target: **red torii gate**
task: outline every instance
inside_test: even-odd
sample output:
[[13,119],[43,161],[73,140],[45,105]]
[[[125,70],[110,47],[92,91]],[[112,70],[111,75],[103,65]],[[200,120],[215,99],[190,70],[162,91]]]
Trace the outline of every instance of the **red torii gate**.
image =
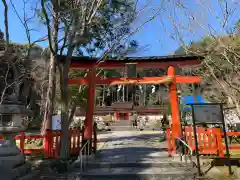
[[[81,84],[88,85],[88,105],[86,115],[86,119],[84,123],[85,127],[84,136],[84,140],[89,140],[92,136],[93,127],[92,126],[93,122],[94,108],[94,100],[96,85],[99,84],[107,84],[111,85],[124,84],[153,84],[168,83],[170,91],[170,101],[172,112],[172,128],[173,138],[181,136],[181,128],[179,112],[179,106],[177,92],[177,83],[200,83],[201,78],[197,76],[178,76],[176,75],[174,67],[186,67],[198,65],[200,64],[203,57],[195,56],[161,56],[157,57],[144,57],[117,59],[112,59],[102,60],[98,58],[82,57],[72,57],[70,68],[79,69],[77,68],[89,69],[88,73],[86,78],[79,78],[69,79],[68,84]],[[124,68],[127,64],[131,64],[136,64],[136,68],[168,68],[168,72],[167,76],[161,77],[154,77],[132,78],[104,78],[96,77],[96,68],[105,69]],[[64,56],[59,56],[58,59],[63,62],[66,57]]]

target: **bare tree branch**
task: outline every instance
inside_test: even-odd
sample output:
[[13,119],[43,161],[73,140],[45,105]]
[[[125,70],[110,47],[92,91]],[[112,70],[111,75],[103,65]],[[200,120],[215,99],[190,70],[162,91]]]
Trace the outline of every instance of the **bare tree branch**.
[[56,52],[55,52],[52,46],[52,37],[50,25],[50,20],[47,13],[45,6],[45,0],[41,0],[41,5],[42,9],[46,22],[47,26],[46,24],[48,35],[49,47],[51,51],[53,54],[58,53]]
[[7,50],[9,45],[9,33],[8,18],[8,6],[6,0],[2,0],[2,2],[4,6],[4,23],[5,27],[6,41],[6,45],[5,49]]

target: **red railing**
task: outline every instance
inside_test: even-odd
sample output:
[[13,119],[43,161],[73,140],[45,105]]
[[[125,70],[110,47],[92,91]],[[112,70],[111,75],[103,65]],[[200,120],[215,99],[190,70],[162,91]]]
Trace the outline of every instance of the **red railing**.
[[[240,144],[229,144],[229,147],[230,153],[234,153],[234,151],[237,151],[237,154],[239,154],[240,148]],[[233,137],[234,136],[236,138],[240,136],[240,132],[227,132],[227,136],[229,137]],[[221,133],[221,136],[224,137],[224,133]],[[223,144],[224,147],[223,148],[225,151],[225,145]]]
[[[197,127],[196,130],[197,130],[198,148],[199,153],[203,155],[217,155],[221,157],[223,157],[226,151],[226,149],[224,141],[224,135],[221,131],[220,128],[205,128]],[[193,128],[192,126],[185,126],[183,132],[183,138],[184,136],[186,142],[191,148],[194,152],[196,150],[194,137]],[[170,156],[174,150],[175,151],[174,146],[175,148],[175,143],[172,136],[171,135],[171,130],[169,127],[166,132],[166,136],[168,143],[168,152]],[[240,151],[240,145],[238,144],[229,144],[229,148],[231,151],[236,150]],[[240,132],[227,132],[227,136],[240,136]]]
[[[197,130],[198,148],[200,154],[207,155],[211,155],[222,154],[222,151],[221,147],[219,143],[220,143],[222,139],[221,137],[221,133],[219,128],[203,128],[197,127],[196,130]],[[183,133],[187,144],[191,147],[194,152],[196,150],[194,136],[193,129],[194,128],[190,126],[186,126]]]
[[[35,153],[42,153],[45,158],[58,158],[60,154],[60,137],[64,134],[60,131],[56,130],[47,130],[45,135],[44,136],[40,135],[27,135],[26,136],[24,132],[22,132],[14,138],[19,141],[19,147],[22,152],[26,155],[31,155]],[[69,146],[71,155],[78,155],[80,149],[82,145],[83,133],[82,135],[83,130],[80,128],[70,128],[69,131]],[[41,139],[42,141],[42,147],[40,147],[32,149],[26,147],[25,141],[30,139],[34,140]],[[97,148],[97,139],[96,128],[94,128],[93,135],[92,147],[95,151]]]

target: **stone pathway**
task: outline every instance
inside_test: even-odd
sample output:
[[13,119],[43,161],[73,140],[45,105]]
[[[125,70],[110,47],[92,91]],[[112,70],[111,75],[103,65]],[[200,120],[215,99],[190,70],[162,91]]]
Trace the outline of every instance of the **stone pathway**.
[[81,171],[80,166],[80,162],[74,162],[75,169],[73,171],[66,174],[53,177],[47,179],[54,179],[58,180],[63,179],[82,180],[106,180],[110,179],[119,180],[133,180],[138,179],[145,180],[193,180],[194,178],[195,170],[192,164],[186,164],[185,162],[175,161],[172,158],[168,157],[167,148],[167,142],[159,142],[162,135],[158,132],[147,133],[143,131],[137,131],[128,126],[125,131],[124,122],[120,122],[121,126],[117,127],[115,125],[115,131],[114,131],[99,135],[98,139],[102,143],[102,147],[94,157],[88,161],[85,169]]
[[92,161],[88,162],[87,167],[82,173],[78,170],[70,175],[73,180],[82,179],[87,180],[91,179],[95,180],[104,179],[102,180],[113,179],[117,180],[124,179],[131,179],[162,180],[193,180],[195,171],[192,167],[192,164],[186,164],[182,162],[174,162],[173,159],[168,157],[167,149],[166,148],[167,146],[165,142],[161,143],[159,141],[160,137],[160,133],[146,134],[142,133],[142,135],[140,131],[116,131],[112,132],[112,136],[104,145],[96,157]]

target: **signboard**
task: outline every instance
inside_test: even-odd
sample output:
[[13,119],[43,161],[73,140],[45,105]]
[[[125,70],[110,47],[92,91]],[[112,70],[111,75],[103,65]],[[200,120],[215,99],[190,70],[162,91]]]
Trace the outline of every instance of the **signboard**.
[[56,116],[52,116],[52,130],[61,130],[61,115],[54,115]]
[[[208,104],[190,104],[192,108],[192,117],[193,121],[194,135],[195,147],[199,147],[198,144],[198,138],[196,124],[210,123],[213,124],[222,124],[222,129],[224,134],[224,138],[226,150],[226,157],[228,157],[229,174],[232,174],[230,156],[228,144],[226,129],[224,119],[223,113],[223,109],[222,104],[206,103]],[[199,152],[199,148],[196,148],[197,165],[198,169],[198,175],[201,175],[200,164]]]
[[193,109],[193,113],[194,117],[196,123],[222,123],[222,114],[221,105],[219,104],[196,104],[192,105]]

